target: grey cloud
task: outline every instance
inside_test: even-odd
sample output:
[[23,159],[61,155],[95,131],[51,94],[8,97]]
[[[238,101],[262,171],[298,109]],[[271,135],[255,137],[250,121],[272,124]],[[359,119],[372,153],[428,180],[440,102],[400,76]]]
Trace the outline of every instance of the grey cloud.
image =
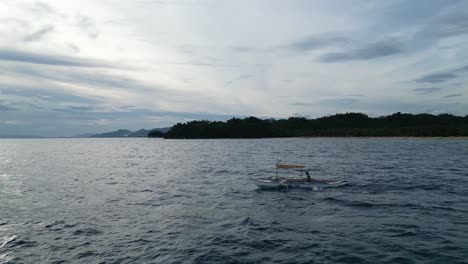
[[468,71],[468,65],[467,65],[460,67],[454,70],[454,72],[459,73],[465,72]]
[[241,74],[239,77],[232,80],[228,81],[225,82],[226,85],[230,85],[234,83],[239,81],[251,79],[251,78],[255,76],[251,74]]
[[[239,67],[239,65],[229,64],[224,64],[214,63],[202,61],[195,61],[190,63],[189,64],[189,65],[196,66],[210,67],[219,68],[224,68]],[[187,63],[177,63],[175,64],[187,65]]]
[[436,35],[438,37],[448,37],[466,34],[468,34],[468,13],[464,12],[456,11],[457,12],[452,12],[439,17],[428,27],[421,33],[423,33]]
[[253,77],[253,75],[249,74],[241,74],[239,77],[239,79],[249,79]]
[[442,88],[434,87],[429,87],[425,88],[416,88],[412,90],[415,92],[421,94],[429,94],[439,92],[443,89]]
[[[158,110],[148,109],[129,106],[95,105],[65,105],[67,106],[56,107],[49,109],[64,117],[72,117],[77,120],[92,119],[142,119],[142,117],[147,116],[159,117],[164,116],[176,118],[194,119],[225,120],[234,117],[244,117],[241,115],[234,115],[218,114],[198,112],[181,112]],[[86,111],[86,115],[82,114]]]
[[[40,108],[35,113],[27,112],[27,114],[32,115],[44,113],[51,113],[52,110],[56,119],[55,122],[63,122],[64,119],[77,120],[102,119],[117,120],[126,120],[130,122],[135,121],[143,121],[147,117],[169,117],[179,119],[197,119],[220,120],[225,120],[234,117],[244,117],[241,115],[236,115],[218,114],[198,112],[181,112],[158,110],[139,108],[130,108],[126,106],[98,105],[64,105],[64,106],[49,108]],[[86,115],[82,113],[86,111]]]
[[98,61],[89,59],[84,59],[66,56],[30,52],[14,50],[10,50],[0,49],[0,60],[9,61],[39,64],[59,66],[78,67],[109,67],[111,66],[103,62]]
[[325,106],[334,106],[332,107],[338,106],[343,107],[347,107],[358,104],[361,100],[357,98],[334,98],[332,99],[324,99],[319,101],[319,104]]
[[292,43],[288,45],[288,48],[292,50],[302,52],[320,48],[322,47],[334,45],[339,44],[343,44],[348,42],[348,39],[344,37],[340,36],[335,36],[330,33],[331,34],[321,35],[317,35],[311,36],[302,40],[297,41]]
[[235,46],[230,48],[232,49],[232,50],[239,53],[246,53],[254,50],[253,48],[241,46]]
[[[20,97],[23,101],[36,104],[25,108],[32,109],[38,107],[51,110],[53,106],[59,106],[64,109],[52,109],[55,111],[67,112],[80,110],[82,112],[96,110],[85,106],[98,106],[109,99],[101,96],[82,96],[67,91],[67,87],[62,84],[72,84],[95,88],[95,89],[113,91],[118,89],[140,93],[146,93],[153,94],[158,92],[158,99],[163,100],[171,97],[176,98],[180,98],[181,94],[177,92],[168,90],[147,84],[135,79],[113,74],[104,73],[94,69],[91,70],[79,68],[67,69],[66,70],[47,67],[40,67],[28,65],[19,65],[12,69],[6,68],[8,74],[15,74],[19,79],[26,78],[33,80],[40,79],[40,85],[36,86],[26,85],[16,85],[0,82],[0,95],[15,97]],[[68,109],[64,108],[68,105],[73,107]]]
[[26,28],[30,27],[30,23],[27,21],[22,19],[14,18],[0,18],[0,22],[3,24],[10,24],[10,26],[18,26],[25,29]]
[[0,95],[7,95],[11,96],[22,97],[27,100],[33,99],[45,102],[45,104],[60,102],[71,103],[96,103],[98,99],[94,98],[77,96],[55,88],[31,87],[8,85],[3,84],[0,90]]
[[9,106],[0,104],[0,111],[14,111],[19,109]]
[[329,53],[322,55],[319,59],[323,62],[329,63],[346,61],[359,60],[367,60],[394,55],[404,52],[400,45],[393,43],[390,41],[381,41],[383,42],[372,43],[365,47],[358,49],[348,51],[344,52],[335,52]]
[[448,81],[453,79],[457,77],[455,74],[451,73],[431,73],[433,74],[428,74],[421,77],[415,80],[415,82],[426,83],[439,83]]
[[290,105],[301,106],[312,106],[317,104],[315,103],[307,103],[301,102],[297,102]]
[[291,105],[302,106],[318,106],[335,107],[339,106],[340,107],[347,107],[355,105],[361,102],[361,100],[357,98],[349,98],[347,97],[343,98],[337,98],[323,99],[316,102],[307,103],[309,102],[300,102],[294,103]]
[[[101,107],[89,111],[83,110],[87,106],[78,107],[64,107],[60,109],[45,110],[41,109],[35,111],[13,113],[1,116],[6,120],[15,120],[15,122],[20,122],[25,125],[19,130],[15,128],[7,132],[2,126],[2,133],[21,134],[24,130],[32,134],[46,136],[69,136],[87,133],[107,132],[123,128],[134,130],[145,128],[150,128],[170,126],[176,122],[184,122],[189,119],[226,120],[235,117],[245,117],[241,115],[230,115],[224,114],[179,112],[167,111],[157,111],[149,109],[135,109],[129,110],[122,107],[115,106]],[[97,126],[96,121],[102,119],[109,120],[109,124]]]
[[90,112],[97,111],[100,109],[98,108],[93,106],[85,105],[73,105],[69,106],[59,107],[52,108],[52,110],[57,111],[76,112]]
[[450,98],[459,97],[463,96],[463,94],[459,93],[455,94],[452,94],[444,96],[444,98]]
[[449,81],[458,77],[458,74],[463,73],[468,71],[468,65],[466,65],[454,69],[441,72],[432,73],[424,75],[419,78],[415,79],[414,82],[427,83],[440,83]]
[[80,52],[80,48],[76,45],[72,43],[70,43],[67,45],[73,52],[78,53]]
[[24,37],[23,40],[27,42],[37,41],[41,39],[47,34],[55,30],[53,26],[47,26],[30,34]]
[[29,7],[31,11],[35,14],[48,15],[46,14],[56,13],[56,11],[49,5],[48,4],[41,1],[35,1],[34,4]]
[[438,39],[467,33],[468,25],[468,16],[466,12],[466,1],[462,0],[453,0],[449,1],[437,0],[433,1],[423,0],[414,0],[410,1],[390,1],[383,6],[384,8],[379,13],[378,19],[376,19],[374,27],[378,31],[407,29],[408,28],[415,29],[416,33],[413,40],[418,45],[423,45],[427,44],[431,45]]
[[157,87],[147,85],[135,79],[111,74],[107,74],[94,70],[92,72],[76,70],[72,71],[37,70],[30,68],[23,67],[21,68],[17,67],[15,72],[23,74],[32,77],[39,77],[45,79],[67,83],[79,84],[88,86],[92,86],[101,89],[118,89],[140,91],[151,91],[162,90]]
[[77,25],[85,32],[86,32],[89,37],[94,39],[98,37],[99,35],[99,33],[97,29],[96,24],[93,18],[86,16],[82,15],[78,15],[77,18]]

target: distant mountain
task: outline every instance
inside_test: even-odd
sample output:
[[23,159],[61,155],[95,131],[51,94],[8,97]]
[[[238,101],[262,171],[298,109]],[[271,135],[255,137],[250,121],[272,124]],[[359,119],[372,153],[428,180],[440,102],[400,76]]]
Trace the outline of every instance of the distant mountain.
[[142,129],[141,129],[137,131],[132,131],[124,129],[120,129],[116,131],[99,134],[95,134],[88,137],[95,138],[113,138],[134,137],[148,137],[148,134],[152,131],[160,131],[164,133],[170,130],[170,129],[171,128],[168,127],[164,128],[158,128],[150,130]]
[[155,130],[160,131],[164,133],[169,132],[167,131],[171,130],[171,127],[166,127],[162,128],[157,128],[150,130],[153,131]]
[[134,132],[124,129],[120,129],[116,131],[99,134],[97,134],[90,136],[93,138],[113,138],[128,137]]
[[150,132],[150,130],[142,129],[139,130],[134,132],[133,132],[128,136],[131,137],[147,137],[149,132]]

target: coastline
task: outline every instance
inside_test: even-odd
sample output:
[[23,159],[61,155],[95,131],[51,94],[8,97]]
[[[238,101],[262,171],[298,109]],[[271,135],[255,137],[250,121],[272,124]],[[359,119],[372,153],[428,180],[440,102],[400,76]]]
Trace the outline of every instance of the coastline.
[[151,137],[98,137],[100,138],[92,137],[0,137],[0,139],[154,139],[177,140],[187,140],[220,139],[464,139],[468,140],[468,136],[459,136],[435,137],[413,136],[359,136],[361,137],[353,136],[305,136],[303,137],[273,137],[251,138],[173,138]]
[[245,139],[249,140],[262,139],[437,139],[441,140],[442,139],[461,139],[468,140],[468,136],[458,136],[436,137],[429,137],[407,136],[379,136],[381,137],[373,136],[352,137],[338,136],[309,136],[305,137],[274,137],[252,138],[162,138],[168,140],[211,140],[234,139]]

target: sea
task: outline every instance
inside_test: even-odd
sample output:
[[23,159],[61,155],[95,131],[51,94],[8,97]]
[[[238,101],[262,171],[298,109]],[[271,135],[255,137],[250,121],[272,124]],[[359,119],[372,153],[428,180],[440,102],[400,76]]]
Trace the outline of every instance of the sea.
[[[443,138],[306,138],[260,139],[175,140],[138,138],[101,139],[0,139],[0,263],[299,263],[422,263],[427,264],[468,263],[468,139]],[[348,182],[340,187],[309,190],[258,190],[250,178],[273,176],[277,162],[306,165],[313,178]]]

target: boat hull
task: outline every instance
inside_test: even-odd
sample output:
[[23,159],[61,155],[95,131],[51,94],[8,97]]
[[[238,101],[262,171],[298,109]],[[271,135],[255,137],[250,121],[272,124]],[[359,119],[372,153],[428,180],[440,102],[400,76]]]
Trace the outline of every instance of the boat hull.
[[251,178],[251,179],[258,188],[263,189],[277,189],[288,188],[286,189],[292,188],[309,189],[320,188],[335,187],[340,186],[344,184],[344,182],[332,182],[317,180],[313,180],[309,182],[305,181],[294,181],[282,179],[268,178],[261,178],[257,179]]

